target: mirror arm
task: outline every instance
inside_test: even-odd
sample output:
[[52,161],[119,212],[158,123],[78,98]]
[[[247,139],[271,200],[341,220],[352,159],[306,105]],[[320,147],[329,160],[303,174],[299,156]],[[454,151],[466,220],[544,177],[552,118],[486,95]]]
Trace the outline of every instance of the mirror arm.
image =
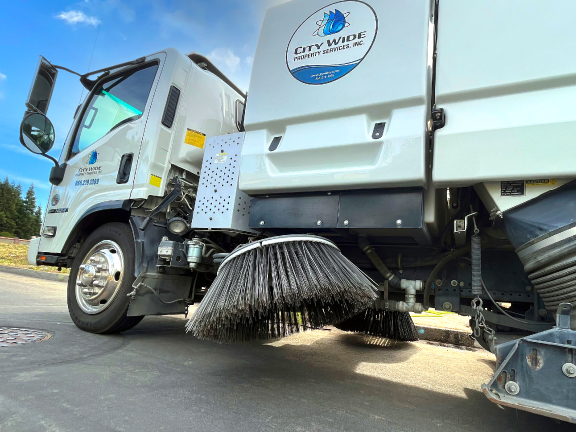
[[58,167],[60,166],[58,160],[51,156],[47,154],[40,154],[43,156],[49,159],[54,162],[55,166]]
[[52,65],[54,68],[66,71],[70,73],[74,74],[78,76],[82,76],[82,75],[72,70],[65,67],[56,65]]

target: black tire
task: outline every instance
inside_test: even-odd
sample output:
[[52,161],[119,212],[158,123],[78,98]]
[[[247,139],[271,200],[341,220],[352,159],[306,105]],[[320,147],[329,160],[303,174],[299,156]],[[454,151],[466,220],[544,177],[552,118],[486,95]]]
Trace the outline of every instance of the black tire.
[[[67,300],[69,313],[75,325],[82,330],[93,333],[102,334],[116,333],[128,330],[135,326],[142,320],[144,316],[128,317],[127,313],[130,301],[126,294],[132,291],[132,285],[135,279],[134,272],[135,265],[133,236],[130,227],[123,223],[110,223],[97,228],[83,243],[74,261],[70,274],[67,291]],[[124,260],[124,270],[114,298],[110,302],[108,306],[103,310],[94,314],[86,313],[79,304],[76,295],[76,281],[80,266],[94,246],[103,241],[112,241],[120,247]]]

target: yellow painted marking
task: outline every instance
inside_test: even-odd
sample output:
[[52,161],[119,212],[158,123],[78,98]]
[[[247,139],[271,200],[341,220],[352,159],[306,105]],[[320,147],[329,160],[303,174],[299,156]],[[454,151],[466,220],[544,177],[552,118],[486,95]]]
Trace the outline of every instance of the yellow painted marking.
[[160,187],[161,185],[161,181],[162,181],[161,177],[155,175],[151,175],[150,182],[151,185],[153,186]]
[[191,145],[195,146],[202,149],[204,148],[204,144],[206,139],[206,135],[200,132],[191,129],[187,129],[186,135],[185,138],[185,143]]

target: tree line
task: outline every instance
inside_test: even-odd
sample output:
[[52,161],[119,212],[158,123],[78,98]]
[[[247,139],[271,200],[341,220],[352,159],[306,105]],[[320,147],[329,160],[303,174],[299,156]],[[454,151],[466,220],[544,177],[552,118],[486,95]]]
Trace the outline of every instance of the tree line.
[[36,199],[34,185],[32,184],[28,189],[25,196],[22,195],[22,189],[19,183],[18,185],[6,178],[0,185],[0,236],[9,237],[17,237],[23,239],[29,239],[33,236],[39,236],[42,222],[42,208],[36,204]]

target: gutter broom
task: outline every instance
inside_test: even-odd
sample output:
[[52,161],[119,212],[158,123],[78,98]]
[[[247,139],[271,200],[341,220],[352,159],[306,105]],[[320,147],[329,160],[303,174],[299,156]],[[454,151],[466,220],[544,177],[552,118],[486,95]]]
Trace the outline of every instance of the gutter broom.
[[[377,309],[375,304],[367,309],[345,321],[338,323],[335,327],[344,331],[364,333],[369,335],[401,341],[418,341],[418,334],[409,312],[395,311],[381,309]],[[386,279],[393,286],[400,286],[400,280],[388,268],[382,261],[368,241],[365,237],[359,237],[359,244],[360,247],[371,261],[376,268]],[[379,305],[388,303],[385,298],[376,303]]]
[[239,247],[222,262],[217,276],[198,308],[187,324],[186,329],[200,339],[208,339],[224,342],[238,342],[252,340],[263,340],[287,336],[308,328],[318,328],[343,321],[373,306],[377,297],[376,284],[344,256],[334,244],[325,238],[309,235],[289,235],[270,238]]

